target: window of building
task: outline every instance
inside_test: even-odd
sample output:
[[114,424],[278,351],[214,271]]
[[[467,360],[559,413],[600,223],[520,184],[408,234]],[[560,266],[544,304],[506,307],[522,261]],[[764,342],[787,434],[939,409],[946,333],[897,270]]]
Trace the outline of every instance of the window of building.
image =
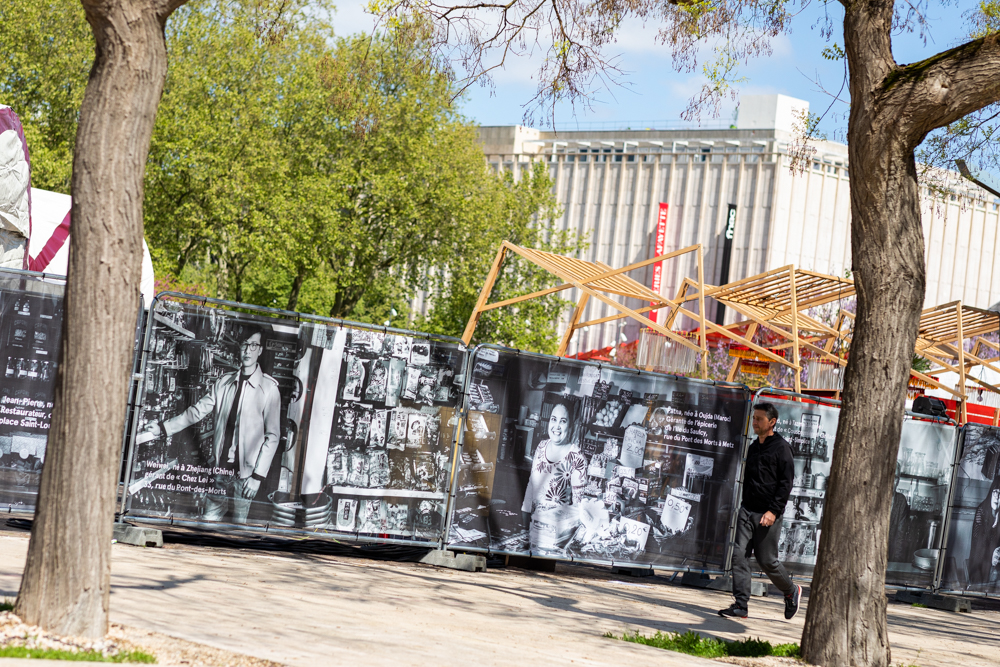
[[635,162],[635,155],[628,155],[627,158],[627,162]]
[[575,162],[576,155],[568,155],[566,158],[566,162],[571,163]]

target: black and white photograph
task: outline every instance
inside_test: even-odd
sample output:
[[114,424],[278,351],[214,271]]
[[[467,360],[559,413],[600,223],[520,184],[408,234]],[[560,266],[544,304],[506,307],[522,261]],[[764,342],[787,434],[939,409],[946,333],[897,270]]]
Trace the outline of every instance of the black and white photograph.
[[890,518],[886,584],[922,587],[931,585],[936,572],[944,535],[944,526],[956,449],[958,445],[958,429],[954,425],[917,419],[904,418],[897,461],[894,491]]
[[0,506],[6,511],[30,511],[34,509],[46,447],[54,397],[57,360],[62,326],[63,286],[38,279],[0,273],[0,339]]
[[741,454],[748,398],[742,388],[727,387],[575,361],[480,347],[470,365],[470,414],[464,440],[450,543],[507,553],[601,561],[673,564],[720,568],[724,565],[727,533],[733,505],[734,484]]
[[164,301],[157,301],[154,307],[149,356],[146,365],[134,464],[129,488],[131,511],[238,524],[267,522],[271,517],[270,498],[277,490],[289,490],[294,470],[294,459],[289,455],[294,447],[298,425],[292,418],[303,391],[302,380],[295,372],[300,350],[298,323]]
[[314,395],[306,409],[311,416],[301,438],[302,454],[301,496],[309,502],[330,507],[337,514],[328,529],[340,532],[422,540],[437,539],[443,529],[458,404],[461,396],[454,379],[461,373],[465,356],[457,344],[398,334],[342,327],[329,331],[328,343],[314,356]]
[[[890,521],[886,582],[891,585],[925,586],[932,582],[943,532],[943,521],[958,430],[952,425],[907,418],[903,420]],[[769,395],[767,400],[778,409],[779,419],[774,432],[781,434],[791,445],[795,465],[792,491],[783,514],[778,556],[792,574],[810,576],[814,568],[821,534],[821,522],[840,408],[812,403],[777,400]]]
[[961,458],[958,467],[941,587],[947,590],[993,593],[1000,592],[1000,428],[969,423],[963,429]]
[[781,518],[782,523],[777,557],[792,574],[811,574],[816,561],[817,550],[821,532],[820,523],[822,515],[833,447],[839,418],[839,409],[827,405],[779,400],[771,395],[763,399],[775,406],[779,415],[774,431],[786,439],[791,447],[794,464],[793,487]]
[[[198,520],[397,537],[409,540],[439,539],[443,526],[459,392],[455,382],[460,377],[465,356],[457,344],[359,328],[260,317],[161,300],[155,308],[131,486],[131,511]],[[392,381],[394,366],[401,381]]]

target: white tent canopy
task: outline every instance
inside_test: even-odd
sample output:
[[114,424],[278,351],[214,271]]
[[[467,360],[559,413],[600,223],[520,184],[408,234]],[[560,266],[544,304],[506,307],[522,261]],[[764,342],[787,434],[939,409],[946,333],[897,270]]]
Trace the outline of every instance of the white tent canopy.
[[[71,196],[32,187],[31,192],[31,217],[32,225],[28,251],[31,270],[61,275],[66,275],[69,257]],[[142,272],[140,288],[146,305],[150,304],[154,295],[154,277],[152,264],[147,245],[143,239],[143,251]]]

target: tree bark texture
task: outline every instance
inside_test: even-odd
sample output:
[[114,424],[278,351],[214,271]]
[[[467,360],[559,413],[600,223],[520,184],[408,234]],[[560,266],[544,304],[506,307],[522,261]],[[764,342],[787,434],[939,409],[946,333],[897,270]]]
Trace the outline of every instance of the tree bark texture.
[[821,529],[821,539],[802,640],[803,659],[810,663],[830,667],[842,665],[888,667],[890,660],[884,587],[891,501],[907,384],[925,292],[924,244],[914,150],[928,133],[1000,98],[1000,52],[995,35],[964,45],[920,63],[898,67],[891,54],[892,1],[872,0],[845,3],[844,35],[850,74],[851,108],[848,133],[852,222],[851,237],[854,276],[858,294],[858,307]]
[[72,175],[72,236],[55,404],[27,561],[15,609],[24,621],[64,635],[100,638],[107,633],[112,535],[120,447],[133,345],[135,311],[138,304],[142,249],[143,175],[156,114],[168,66],[164,32],[167,16],[185,0],[82,0],[96,43],[96,55],[80,112]]

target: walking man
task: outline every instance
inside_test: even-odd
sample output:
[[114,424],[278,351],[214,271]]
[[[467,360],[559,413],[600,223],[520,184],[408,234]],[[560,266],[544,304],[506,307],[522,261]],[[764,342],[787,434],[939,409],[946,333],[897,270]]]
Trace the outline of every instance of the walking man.
[[733,593],[736,601],[729,607],[718,612],[722,617],[747,618],[751,588],[751,574],[749,559],[754,554],[760,566],[772,582],[785,596],[785,619],[791,619],[798,610],[801,594],[801,586],[794,584],[785,568],[777,559],[782,514],[792,489],[794,466],[791,448],[788,442],[774,431],[778,416],[777,409],[771,403],[757,403],[754,407],[751,426],[758,437],[749,447],[746,461],[742,501],[738,514],[736,536],[732,564]]

